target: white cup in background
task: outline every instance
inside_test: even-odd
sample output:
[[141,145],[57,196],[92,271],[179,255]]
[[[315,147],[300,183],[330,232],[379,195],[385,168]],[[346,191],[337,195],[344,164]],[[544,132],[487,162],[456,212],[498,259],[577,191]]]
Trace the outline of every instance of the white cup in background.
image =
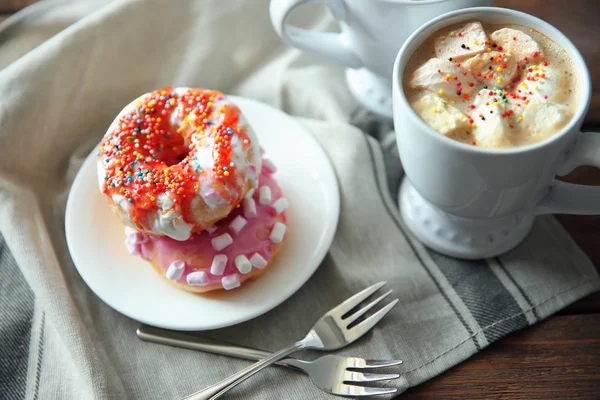
[[[469,7],[490,5],[492,0],[271,0],[270,7],[271,20],[276,31],[286,42],[299,49],[317,53],[341,62],[348,68],[346,76],[352,92],[363,105],[383,116],[391,117],[391,80],[394,61],[398,51],[404,42],[419,26],[435,17],[450,11]],[[288,18],[295,9],[312,4],[326,5],[340,26],[340,33],[311,31],[293,26],[288,23]]]

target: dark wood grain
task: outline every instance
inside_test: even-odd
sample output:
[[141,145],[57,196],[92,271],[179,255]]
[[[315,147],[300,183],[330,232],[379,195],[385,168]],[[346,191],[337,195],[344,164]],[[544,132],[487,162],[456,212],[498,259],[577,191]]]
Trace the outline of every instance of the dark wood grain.
[[587,296],[584,298],[561,310],[560,310],[558,314],[563,315],[586,314],[590,314],[594,313],[600,315],[598,312],[598,306],[600,303],[600,291]]
[[[589,257],[596,267],[600,269],[600,216],[564,215],[557,215],[556,217],[569,232],[579,245]],[[559,179],[570,183],[592,185],[600,186],[600,169],[589,167],[579,167],[568,175]],[[599,301],[597,311],[600,311],[600,303]]]
[[38,0],[0,0],[0,14],[8,14],[13,13],[29,5],[34,3]]
[[[600,398],[600,293],[595,293],[562,310],[560,314],[523,331],[511,335],[443,374],[401,395],[400,399],[443,400],[464,399],[476,400],[501,399],[526,400],[545,399],[574,399],[583,400]],[[517,9],[542,18],[556,27],[568,36],[582,53],[587,63],[591,74],[593,95],[589,111],[584,124],[584,130],[600,132],[600,36],[597,23],[600,13],[600,0],[495,0],[495,6]],[[600,271],[600,216],[583,216],[559,215],[558,219]],[[574,183],[600,185],[600,171],[592,168],[579,168],[562,180]],[[25,6],[37,0],[0,0],[0,21]]]
[[600,392],[600,314],[592,315],[557,316],[519,333],[513,334],[438,377],[410,390],[398,398],[404,400],[438,400],[467,399],[471,400],[508,399],[530,400],[539,399],[598,399]]

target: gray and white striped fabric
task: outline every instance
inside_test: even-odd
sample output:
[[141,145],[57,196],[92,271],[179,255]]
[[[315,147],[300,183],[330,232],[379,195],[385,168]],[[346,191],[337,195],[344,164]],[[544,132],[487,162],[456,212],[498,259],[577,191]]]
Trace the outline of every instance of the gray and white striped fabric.
[[[73,3],[45,0],[0,30],[0,89],[0,343],[0,399],[178,399],[247,365],[244,361],[141,342],[134,336],[138,323],[112,310],[94,295],[79,276],[69,256],[64,238],[64,210],[69,186],[79,166],[123,104],[140,93],[167,84],[208,87],[260,100],[290,113],[323,144],[336,170],[341,192],[341,214],[334,242],[319,270],[294,296],[273,310],[251,321],[199,335],[272,351],[302,335],[322,313],[361,288],[383,279],[401,302],[369,335],[339,354],[385,359],[404,359],[401,378],[388,384],[404,390],[436,376],[510,333],[528,327],[600,287],[596,269],[553,217],[539,218],[526,242],[502,257],[476,262],[457,261],[428,250],[410,235],[400,219],[395,196],[403,173],[389,122],[379,121],[356,105],[345,86],[341,66],[285,47],[271,29],[265,1],[228,1],[208,0],[172,2],[116,0],[107,5],[94,1]],[[259,399],[332,399],[315,388],[306,377],[273,367],[235,389],[230,398]],[[328,28],[331,21],[312,11],[297,17],[302,24]],[[57,34],[45,42],[39,38],[59,30]],[[301,354],[310,359],[318,354]]]

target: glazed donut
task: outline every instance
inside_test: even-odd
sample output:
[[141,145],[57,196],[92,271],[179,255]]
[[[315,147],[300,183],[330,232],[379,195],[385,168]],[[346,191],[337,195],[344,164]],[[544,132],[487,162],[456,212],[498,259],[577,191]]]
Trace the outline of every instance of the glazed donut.
[[99,147],[97,167],[100,189],[107,197],[113,209],[125,225],[143,233],[169,237],[176,240],[183,241],[229,215],[248,192],[256,188],[261,170],[261,157],[257,139],[238,107],[229,101],[223,93],[211,90],[167,87],[143,95],[125,107],[115,119],[104,136]]
[[139,255],[152,264],[157,272],[171,283],[189,292],[200,293],[221,289],[231,290],[238,287],[246,280],[257,277],[265,271],[283,244],[287,234],[287,211],[288,203],[271,173],[275,169],[268,160],[264,165],[264,170],[259,179],[260,190],[251,190],[243,201],[228,217],[194,235],[188,241],[178,241],[168,237],[147,235],[126,227],[126,244],[130,254]]

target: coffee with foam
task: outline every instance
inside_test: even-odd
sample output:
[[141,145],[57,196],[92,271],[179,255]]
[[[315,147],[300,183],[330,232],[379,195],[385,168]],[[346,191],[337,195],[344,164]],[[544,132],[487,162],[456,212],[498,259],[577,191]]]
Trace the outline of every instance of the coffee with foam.
[[409,103],[422,120],[435,130],[455,140],[475,146],[487,148],[513,148],[543,141],[561,131],[572,119],[578,106],[577,95],[578,82],[574,64],[564,49],[541,33],[521,25],[496,25],[471,21],[447,27],[436,32],[412,55],[405,69],[403,87]]

